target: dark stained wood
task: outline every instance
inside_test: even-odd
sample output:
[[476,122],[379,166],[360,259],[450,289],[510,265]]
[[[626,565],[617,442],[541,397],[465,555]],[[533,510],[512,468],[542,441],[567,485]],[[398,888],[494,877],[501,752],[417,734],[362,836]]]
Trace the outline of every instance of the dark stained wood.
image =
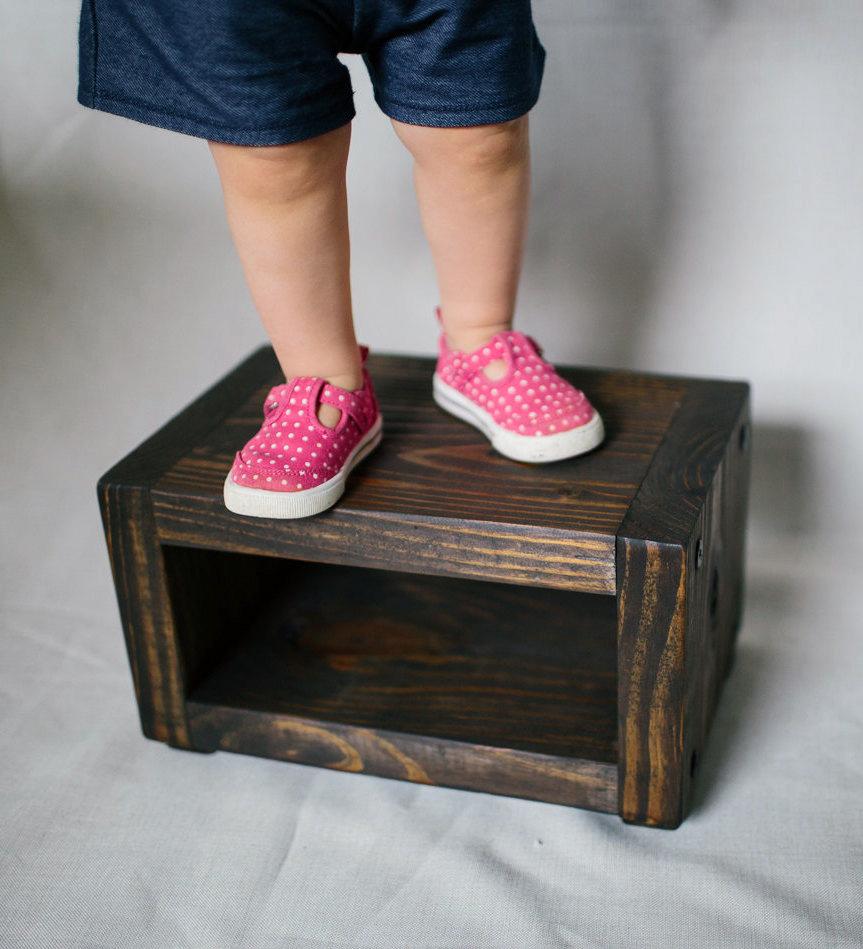
[[213,706],[191,700],[189,704],[193,731],[202,748],[240,752],[274,759],[427,784],[519,797],[613,813],[617,810],[617,765],[582,759],[563,758],[518,750],[461,743],[456,741],[300,718],[279,713]]
[[186,679],[174,624],[162,550],[156,538],[148,496],[141,487],[99,482],[99,497],[104,529],[142,728],[146,736],[179,747],[190,747],[185,705]]
[[684,818],[690,799],[692,781],[732,647],[742,595],[743,545],[749,475],[748,446],[741,448],[740,427],[749,425],[749,386],[746,382],[696,381],[689,385],[686,397],[619,531],[617,572],[620,778],[619,811],[626,821],[675,828]]
[[[344,502],[314,518],[279,522],[275,530],[270,519],[240,518],[227,510],[219,499],[191,503],[186,499],[168,499],[161,493],[153,498],[162,541],[208,549],[226,549],[239,553],[428,573],[448,577],[470,576],[487,580],[611,595],[613,586],[613,567],[605,563],[611,541],[606,538],[561,536],[552,531],[532,528],[371,513],[357,517]],[[222,533],[230,539],[225,548],[219,546]],[[358,467],[351,477],[363,478]],[[363,465],[373,466],[371,457]]]
[[749,385],[737,382],[574,367],[562,372],[588,393],[606,420],[607,441],[585,457],[543,466],[517,464],[495,454],[481,435],[438,409],[431,400],[431,359],[373,355],[370,364],[386,418],[383,445],[358,468],[337,507],[311,519],[283,521],[237,517],[223,506],[222,485],[234,453],[260,425],[262,399],[280,377],[271,347],[262,347],[106,473],[97,490],[143,731],[149,737],[198,752],[224,749],[303,763],[614,811],[631,823],[674,828],[684,818],[742,613],[744,552],[751,451]]
[[619,812],[628,821],[659,826],[676,826],[682,818],[682,698],[684,678],[685,563],[679,549],[639,539],[622,538],[620,546],[620,579],[618,639],[619,790]]
[[272,711],[296,716],[551,754],[616,762],[616,613],[613,599],[537,588],[355,568],[292,563],[269,582],[272,598],[265,611],[247,613],[229,654],[191,694],[196,702]]
[[734,422],[720,463],[713,479],[689,548],[690,562],[696,562],[698,540],[702,541],[702,566],[690,572],[685,673],[683,779],[683,813],[688,811],[700,761],[718,702],[722,684],[730,669],[743,607],[746,526],[751,468],[751,402],[746,398]]
[[[190,694],[188,705],[193,744],[203,750],[225,748],[310,764],[529,797],[546,794],[557,801],[602,809],[616,802],[616,612],[609,598],[477,581],[290,562],[279,577],[271,577],[272,597],[264,610],[249,613],[224,657]],[[199,550],[196,555],[209,560],[213,554]]]
[[432,360],[405,356],[372,356],[369,363],[384,416],[385,437],[380,447],[352,476],[349,488],[336,507],[310,520],[278,522],[236,516],[223,507],[222,484],[235,452],[261,425],[261,405],[270,386],[280,381],[274,357],[265,382],[247,396],[237,395],[236,408],[191,444],[153,487],[154,510],[161,540],[167,543],[348,564],[480,578],[613,595],[615,591],[615,533],[682,398],[686,380],[617,370],[563,369],[564,375],[587,391],[606,422],[607,438],[600,451],[542,467],[517,463],[496,454],[482,435],[438,408],[431,399]]
[[284,571],[282,562],[273,558],[255,558],[213,551],[204,552],[190,548],[161,545],[161,549],[169,595],[173,608],[173,635],[178,645],[184,671],[184,685],[186,694],[193,690],[221,657],[226,647],[237,639],[238,630],[248,627],[248,616],[260,611],[261,603],[270,600],[273,585]]

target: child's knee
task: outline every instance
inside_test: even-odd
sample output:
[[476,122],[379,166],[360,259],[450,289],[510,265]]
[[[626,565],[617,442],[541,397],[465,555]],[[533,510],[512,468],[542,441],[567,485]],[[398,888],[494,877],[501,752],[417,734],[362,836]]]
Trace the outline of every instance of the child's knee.
[[335,180],[344,176],[347,161],[349,140],[349,125],[323,135],[297,142],[282,145],[264,146],[233,145],[212,141],[208,143],[222,178],[234,188],[251,198],[259,197],[268,200],[295,198],[331,186]]
[[396,128],[398,135],[416,160],[423,164],[441,164],[450,167],[463,167],[470,170],[491,172],[509,167],[524,160],[527,150],[528,136],[527,115],[516,119],[498,123],[467,127],[437,128],[399,124]]

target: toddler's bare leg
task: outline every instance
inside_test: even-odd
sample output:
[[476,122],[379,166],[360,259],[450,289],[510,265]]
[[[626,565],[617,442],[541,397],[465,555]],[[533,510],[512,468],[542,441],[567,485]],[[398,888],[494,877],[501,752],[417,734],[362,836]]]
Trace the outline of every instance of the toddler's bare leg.
[[392,121],[397,134],[414,157],[414,180],[425,232],[429,241],[438,276],[441,311],[448,343],[456,348],[468,350],[483,344],[497,332],[512,327],[528,214],[530,182],[530,155],[527,113],[518,119],[498,124],[456,128],[433,128]]
[[[286,378],[297,375],[314,375],[351,390],[363,384],[353,323],[350,283],[350,255],[345,174],[352,126],[348,123],[335,130],[305,141],[277,146],[241,146],[209,141],[221,182],[228,221],[251,294]],[[321,405],[320,418],[325,424],[334,425],[341,413],[331,405]]]

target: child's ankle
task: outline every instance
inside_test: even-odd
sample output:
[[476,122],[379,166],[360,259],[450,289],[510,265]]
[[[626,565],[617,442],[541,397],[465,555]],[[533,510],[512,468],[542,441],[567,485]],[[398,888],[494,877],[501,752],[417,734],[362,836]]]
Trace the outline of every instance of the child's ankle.
[[498,333],[511,329],[511,325],[508,321],[499,323],[489,324],[481,326],[457,328],[453,330],[445,329],[445,336],[449,348],[466,352],[470,352],[486,344]]
[[331,384],[347,390],[355,390],[361,388],[363,383],[362,372],[360,368],[354,371],[324,376],[327,382]]

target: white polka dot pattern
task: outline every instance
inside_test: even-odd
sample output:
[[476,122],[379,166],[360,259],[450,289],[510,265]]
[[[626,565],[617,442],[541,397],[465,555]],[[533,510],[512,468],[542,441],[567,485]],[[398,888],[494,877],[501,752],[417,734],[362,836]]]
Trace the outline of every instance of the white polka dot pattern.
[[[439,353],[436,371],[442,379],[491,415],[496,423],[506,429],[521,435],[544,436],[571,430],[590,421],[596,411],[584,393],[561,377],[552,364],[542,359],[541,350],[533,338],[516,330],[499,332],[486,344],[470,352],[449,349],[443,332],[439,338]],[[499,379],[491,379],[483,369],[495,360],[504,360],[507,366],[505,374]]]
[[[235,456],[231,470],[232,480],[239,485],[276,491],[300,491],[325,483],[339,472],[347,458],[378,417],[379,407],[369,373],[363,365],[363,387],[353,392],[331,384],[319,377],[307,376],[292,377],[283,384],[271,387],[263,404],[264,422],[260,429]],[[319,403],[329,403],[342,411],[335,426],[330,428],[318,420]],[[363,345],[363,364],[368,351]]]

